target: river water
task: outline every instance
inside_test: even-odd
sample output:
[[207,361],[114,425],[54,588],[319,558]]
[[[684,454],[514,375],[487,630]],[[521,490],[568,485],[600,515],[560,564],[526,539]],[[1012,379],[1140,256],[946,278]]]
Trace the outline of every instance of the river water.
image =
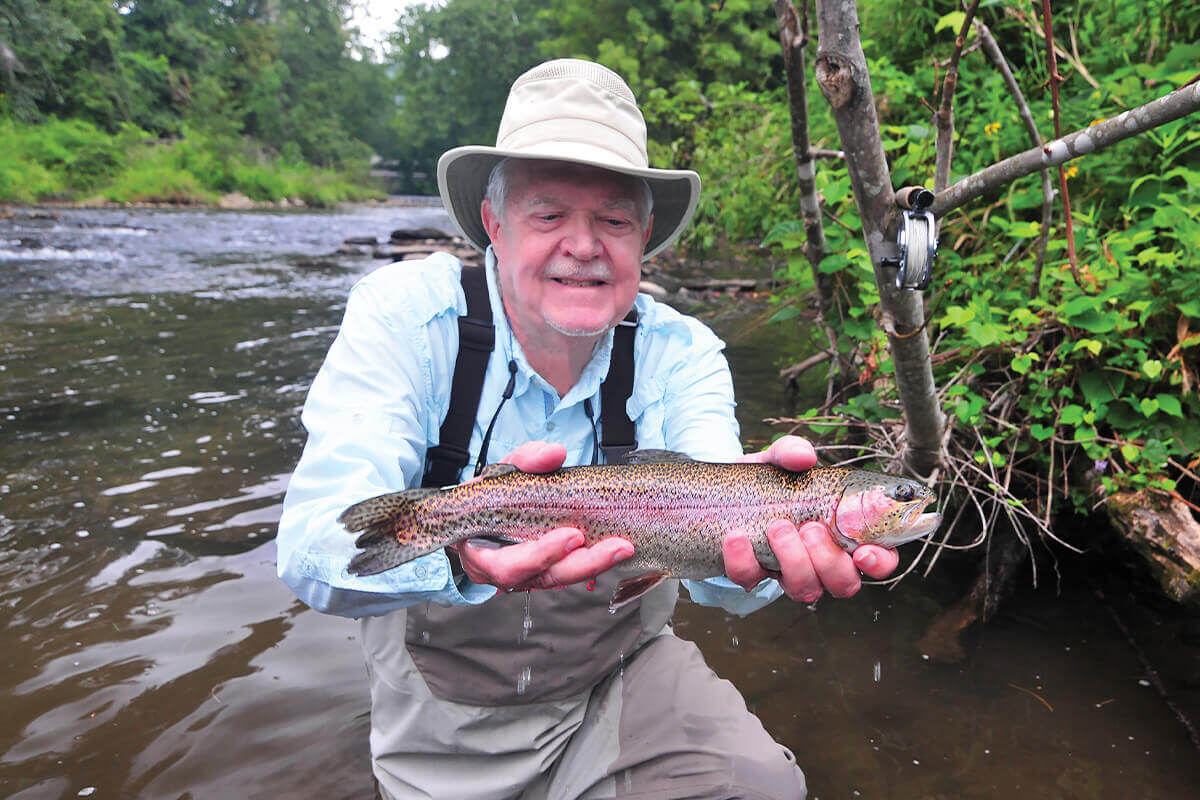
[[[0,796],[27,798],[371,797],[366,682],[354,622],[309,611],[275,578],[273,538],[284,490],[305,438],[297,417],[309,382],[335,334],[350,284],[379,263],[361,258],[311,260],[356,234],[385,238],[393,228],[449,225],[439,208],[408,206],[325,212],[233,212],[137,209],[18,211],[0,221],[0,610],[4,670],[0,679]],[[1184,727],[1153,684],[1158,680],[1182,713],[1200,711],[1200,629],[1187,614],[1126,590],[1097,603],[1081,562],[1060,562],[1062,580],[1046,580],[1046,553],[1039,589],[1024,588],[989,627],[968,633],[966,660],[948,665],[924,658],[914,642],[953,596],[936,578],[955,562],[940,562],[931,579],[909,578],[892,591],[870,585],[850,601],[823,600],[811,607],[783,601],[743,620],[681,602],[676,629],[700,644],[715,671],[735,682],[772,734],[798,753],[814,798],[1192,797],[1200,777],[1200,763]],[[756,327],[719,297],[700,310],[729,341],[745,439],[759,445],[772,433],[760,420],[783,410],[775,371],[797,353],[779,347],[780,329]],[[1119,631],[1113,613],[1132,630],[1140,651]]]

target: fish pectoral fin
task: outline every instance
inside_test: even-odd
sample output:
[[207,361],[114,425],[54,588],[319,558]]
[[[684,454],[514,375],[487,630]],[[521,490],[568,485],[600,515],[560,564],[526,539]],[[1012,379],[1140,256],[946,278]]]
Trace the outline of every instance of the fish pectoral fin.
[[626,463],[631,465],[640,464],[675,463],[689,463],[695,460],[683,453],[662,449],[640,449],[629,452],[626,457]]
[[640,597],[655,588],[670,576],[670,572],[662,571],[651,571],[644,574],[624,579],[619,582],[610,601],[609,609],[610,613]]

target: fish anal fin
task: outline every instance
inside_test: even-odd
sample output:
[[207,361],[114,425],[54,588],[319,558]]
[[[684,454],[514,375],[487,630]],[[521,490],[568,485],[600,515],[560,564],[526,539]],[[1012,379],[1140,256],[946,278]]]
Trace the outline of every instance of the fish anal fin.
[[626,454],[626,464],[684,463],[695,461],[689,456],[680,452],[662,449],[639,449]]
[[624,579],[619,582],[610,601],[609,608],[610,614],[633,601],[655,588],[671,575],[665,571],[650,571],[640,575]]

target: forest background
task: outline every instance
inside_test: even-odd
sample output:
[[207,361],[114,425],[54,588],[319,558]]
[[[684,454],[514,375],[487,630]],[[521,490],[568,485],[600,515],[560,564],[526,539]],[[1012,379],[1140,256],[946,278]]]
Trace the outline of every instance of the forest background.
[[[745,0],[457,0],[406,9],[380,55],[348,25],[351,3],[340,0],[0,0],[0,202],[214,202],[231,191],[265,203],[297,198],[312,206],[380,196],[368,173],[372,155],[392,163],[407,176],[405,192],[432,194],[435,159],[451,146],[492,142],[511,79],[545,58],[580,55],[611,66],[629,80],[648,120],[652,164],[696,169],[706,182],[700,209],[680,248],[685,255],[754,254],[778,266],[772,320],[825,349],[830,390],[825,405],[809,412],[883,426],[900,416],[886,337],[877,318],[878,293],[829,104],[810,91],[809,122],[813,148],[831,151],[815,172],[827,237],[826,254],[814,271],[805,256],[783,60],[773,5]],[[943,221],[935,285],[925,294],[936,384],[950,423],[948,451],[958,454],[959,476],[999,498],[975,525],[991,531],[999,513],[1027,544],[1039,533],[1050,547],[1052,513],[1089,513],[1109,497],[1176,499],[1196,510],[1200,320],[1200,126],[1186,117],[1067,165],[1079,266],[1069,266],[1061,206],[1055,210],[1044,260],[1037,255],[1043,197],[1041,180],[1034,174],[951,213]],[[1193,0],[1099,0],[1055,5],[1063,131],[1087,127],[1193,81],[1200,68],[1200,19]],[[859,2],[862,36],[894,187],[933,184],[936,106],[963,11],[949,0]],[[959,68],[952,182],[1031,145],[1012,95],[972,30]],[[980,2],[977,17],[988,26],[1013,69],[1045,139],[1054,126],[1039,6],[1030,0]],[[809,305],[816,274],[834,282],[834,302],[815,326]],[[1185,572],[1170,591],[1181,598],[1200,596],[1200,571]]]

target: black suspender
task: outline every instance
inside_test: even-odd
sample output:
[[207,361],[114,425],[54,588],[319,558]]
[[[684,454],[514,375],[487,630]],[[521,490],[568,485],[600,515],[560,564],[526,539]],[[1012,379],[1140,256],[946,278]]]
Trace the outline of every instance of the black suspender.
[[[468,446],[478,410],[487,364],[494,345],[494,330],[484,268],[463,266],[461,275],[467,306],[467,314],[459,318],[459,347],[453,374],[449,410],[439,431],[439,444],[428,450],[423,486],[435,487],[455,484],[469,457]],[[628,417],[626,403],[632,392],[634,373],[633,347],[637,324],[637,312],[632,310],[615,330],[609,373],[601,387],[601,424],[603,435],[601,447],[606,463],[620,463],[628,452],[636,448],[635,425]]]
[[453,374],[449,408],[440,430],[438,445],[428,450],[423,486],[436,487],[456,484],[461,470],[469,459],[468,445],[476,416],[488,361],[494,346],[494,330],[484,268],[463,266],[461,280],[467,300],[467,314],[458,318],[459,346]]
[[637,448],[635,425],[629,418],[626,409],[626,404],[632,392],[634,377],[634,342],[637,326],[637,313],[633,309],[615,329],[610,369],[600,389],[602,438],[600,447],[606,463],[612,464],[623,463],[627,454]]

